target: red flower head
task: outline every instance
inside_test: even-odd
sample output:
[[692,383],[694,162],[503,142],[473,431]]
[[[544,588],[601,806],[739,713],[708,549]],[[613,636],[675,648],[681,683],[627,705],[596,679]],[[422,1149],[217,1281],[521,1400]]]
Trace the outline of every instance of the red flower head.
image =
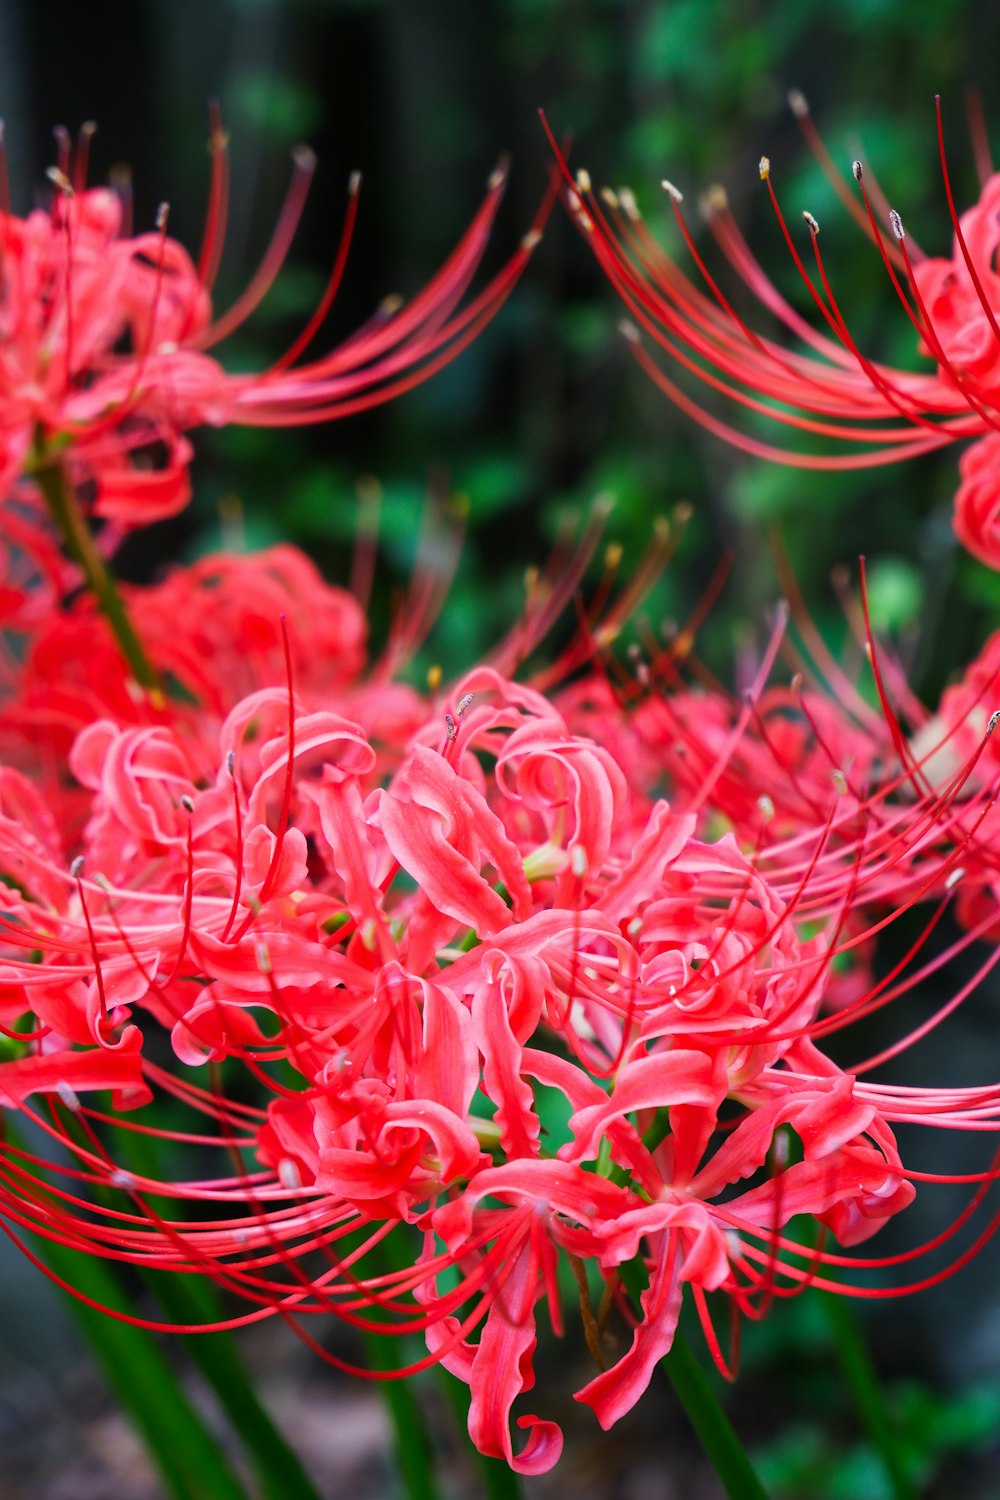
[[[703,203],[714,239],[747,287],[800,346],[791,348],[754,330],[700,254],[685,220],[680,190],[666,180],[662,185],[701,282],[692,279],[648,231],[631,191],[593,193],[586,172],[573,179],[563,163],[571,212],[602,268],[628,308],[631,320],[622,326],[636,360],[661,390],[708,431],[759,457],[809,469],[854,469],[901,460],[970,436],[981,439],[963,455],[953,517],[961,543],[990,566],[1000,567],[1000,281],[996,266],[1000,175],[993,175],[983,143],[977,141],[982,181],[981,201],[959,218],[954,205],[938,109],[941,168],[955,240],[949,257],[925,257],[860,161],[852,165],[861,200],[853,197],[814,129],[804,98],[795,92],[789,102],[838,193],[873,241],[914,334],[915,348],[935,368],[917,373],[889,368],[866,354],[852,335],[824,266],[817,219],[803,212],[810,250],[801,252],[780,208],[769,158],[762,156],[759,169],[790,253],[816,311],[813,323],[794,310],[768,278],[740,233],[722,188],[713,188]],[[724,421],[671,378],[640,335],[643,331],[680,369],[732,403],[806,437],[845,445],[847,452],[812,452],[764,441]]]
[[269,368],[252,375],[227,373],[212,353],[260,304],[282,266],[302,212],[315,164],[311,152],[298,150],[287,198],[264,259],[245,290],[225,313],[214,314],[210,295],[222,252],[228,180],[226,139],[216,122],[212,136],[213,172],[204,240],[197,262],[167,233],[168,211],[162,206],[155,231],[133,234],[122,198],[113,189],[85,187],[87,135],[82,136],[74,164],[68,149],[50,175],[56,187],[51,207],[21,218],[5,210],[0,216],[0,331],[4,348],[0,368],[0,496],[8,494],[21,476],[66,463],[74,483],[93,485],[93,513],[110,521],[134,526],[174,514],[188,503],[190,447],[183,434],[200,425],[288,426],[328,421],[383,403],[428,377],[462,350],[502,305],[538,240],[547,202],[512,258],[475,295],[468,296],[503,192],[507,171],[495,170],[482,205],[450,257],[410,304],[389,298],[346,342],[324,354],[308,358],[342,278],[357,211],[360,175],[351,176],[344,226],[327,287],[312,317],[286,353]]

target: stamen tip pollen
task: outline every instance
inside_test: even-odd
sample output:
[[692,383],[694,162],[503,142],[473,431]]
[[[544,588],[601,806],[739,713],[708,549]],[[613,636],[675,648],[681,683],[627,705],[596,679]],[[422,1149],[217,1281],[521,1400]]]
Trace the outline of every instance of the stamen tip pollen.
[[863,166],[861,160],[855,159],[852,163],[852,171],[856,181],[861,182],[863,178]]
[[81,1107],[80,1099],[73,1088],[64,1080],[60,1079],[56,1084],[56,1091],[60,1099],[67,1109],[75,1113],[80,1111]]
[[74,193],[72,185],[65,173],[58,166],[50,166],[46,171],[47,178],[63,193],[68,197],[72,197]]
[[349,196],[353,197],[357,196],[360,190],[362,182],[362,174],[360,170],[355,169],[350,175],[348,181],[348,192]]
[[771,170],[771,164],[769,156],[763,155],[759,160],[758,166],[759,176],[761,181],[768,181]]
[[509,169],[509,161],[507,157],[502,157],[490,174],[487,182],[488,190],[493,192],[503,187],[507,180]]
[[814,236],[819,234],[820,228],[818,221],[812,213],[807,210],[802,210],[802,216],[810,231]]
[[300,143],[292,149],[292,159],[295,169],[301,172],[311,174],[315,171],[317,164],[317,156],[313,149],[304,143]]
[[638,327],[631,320],[625,319],[621,319],[618,325],[619,332],[630,344],[638,344],[640,341],[640,335]]
[[712,184],[702,196],[700,203],[701,211],[704,217],[709,218],[715,213],[727,211],[729,204],[726,189],[720,184]]
[[905,229],[900,214],[894,209],[889,209],[889,219],[890,227],[894,236],[897,241],[903,241],[905,237]]
[[683,193],[668,179],[664,178],[661,182],[661,186],[676,204],[683,201]]
[[809,115],[809,105],[803,93],[797,89],[793,89],[788,92],[787,99],[788,104],[793,114],[800,119]]
[[77,855],[70,864],[69,870],[71,877],[75,880],[79,878],[83,869],[85,861],[83,855]]
[[634,221],[640,221],[641,215],[635,195],[629,187],[625,186],[618,189],[618,197],[621,207],[629,218]]

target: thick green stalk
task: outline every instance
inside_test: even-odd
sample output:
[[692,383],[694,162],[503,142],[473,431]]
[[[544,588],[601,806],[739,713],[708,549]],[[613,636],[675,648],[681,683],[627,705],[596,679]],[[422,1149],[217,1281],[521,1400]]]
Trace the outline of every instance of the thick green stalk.
[[[191,1334],[183,1338],[189,1353],[209,1383],[242,1443],[245,1459],[255,1472],[266,1500],[321,1500],[297,1455],[284,1438],[254,1390],[233,1338],[224,1332]],[[223,1313],[211,1289],[193,1277],[165,1273],[147,1278],[149,1286],[172,1322],[184,1325],[217,1320]]]
[[136,681],[153,694],[161,690],[158,674],[150,662],[131,624],[111,573],[97,548],[64,470],[56,459],[40,462],[34,474],[68,550],[83,571],[87,584],[109,624]]
[[679,1331],[662,1363],[673,1387],[730,1500],[767,1500],[767,1495],[736,1432],[718,1400],[707,1376]]
[[[70,1287],[101,1306],[114,1306],[130,1314],[127,1294],[104,1259],[70,1249],[56,1241],[42,1240],[41,1252],[44,1262],[63,1283],[66,1302],[125,1411],[130,1415],[170,1493],[178,1500],[249,1500],[211,1432],[194,1409],[150,1332],[113,1317],[68,1292]],[[20,1144],[20,1135],[10,1115],[3,1115],[4,1137],[14,1145]]]
[[[440,1500],[433,1473],[433,1458],[426,1433],[426,1422],[407,1379],[387,1379],[379,1383],[392,1430],[398,1466],[408,1500]],[[390,1337],[363,1331],[362,1336],[369,1367],[377,1371],[392,1371],[399,1366],[399,1344]]]
[[[673,1387],[688,1417],[730,1500],[768,1500],[767,1495],[736,1432],[723,1409],[707,1377],[678,1330],[671,1349],[662,1362]],[[639,1260],[621,1267],[622,1278],[630,1295],[638,1306],[646,1281],[646,1271]]]
[[[184,1341],[190,1355],[212,1387],[242,1443],[246,1458],[257,1474],[266,1500],[321,1500],[300,1461],[257,1396],[232,1336],[224,1332],[186,1334]],[[223,1314],[213,1289],[201,1278],[188,1274],[159,1272],[148,1275],[145,1280],[171,1321],[181,1326],[196,1326],[220,1320]],[[146,1138],[122,1131],[119,1146],[122,1159],[141,1176],[159,1175],[150,1145]]]
[[[205,1424],[191,1404],[150,1334],[93,1308],[73,1296],[67,1301],[122,1405],[134,1421],[170,1493],[178,1500],[248,1500],[247,1494]],[[102,1260],[47,1241],[43,1257],[54,1272],[76,1290],[100,1303],[123,1306],[122,1290]]]
[[854,1399],[858,1414],[882,1460],[891,1483],[895,1500],[917,1500],[917,1491],[910,1477],[891,1415],[886,1406],[877,1373],[860,1329],[843,1296],[828,1292],[819,1292],[835,1342],[843,1374]]

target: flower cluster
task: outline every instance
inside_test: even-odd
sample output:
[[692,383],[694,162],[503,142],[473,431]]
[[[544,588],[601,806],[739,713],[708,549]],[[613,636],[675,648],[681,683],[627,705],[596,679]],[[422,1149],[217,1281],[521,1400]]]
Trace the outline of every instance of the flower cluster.
[[[45,434],[49,499],[95,590],[54,611],[68,569],[52,540],[25,520],[9,615],[23,647],[6,669],[0,743],[0,1105],[33,1125],[0,1146],[0,1227],[32,1256],[38,1238],[165,1274],[201,1273],[229,1293],[228,1328],[280,1314],[329,1360],[305,1325],[313,1315],[425,1338],[426,1354],[470,1385],[469,1429],[478,1448],[529,1474],[552,1467],[563,1439],[552,1415],[526,1412],[540,1312],[561,1332],[569,1283],[595,1371],[576,1394],[607,1428],[638,1400],[690,1300],[719,1369],[731,1373],[736,1355],[716,1329],[719,1307],[749,1318],[811,1284],[872,1296],[868,1273],[931,1257],[971,1220],[995,1174],[979,1172],[967,1210],[930,1242],[888,1257],[847,1255],[910,1203],[924,1174],[903,1163],[895,1128],[997,1129],[1000,1084],[922,1088],[879,1077],[881,1068],[944,1021],[998,961],[995,947],[945,1005],[847,1069],[825,1042],[891,1004],[998,927],[994,730],[1000,655],[995,639],[932,713],[922,707],[859,611],[869,693],[830,656],[805,617],[780,610],[746,692],[731,696],[699,665],[692,628],[616,662],[610,644],[673,546],[664,528],[634,582],[616,594],[613,567],[557,662],[531,676],[518,671],[581,582],[599,530],[531,586],[522,617],[493,653],[450,685],[407,686],[397,674],[429,625],[441,580],[420,577],[384,656],[370,662],[364,609],[292,547],[205,559],[147,588],[116,589],[81,537],[74,499],[85,478],[106,510],[118,474],[128,522],[157,512],[126,454],[132,431],[161,443],[180,472],[182,429],[207,413],[193,390],[204,375],[219,421],[286,412],[308,419],[345,410],[360,361],[368,394],[403,384],[400,348],[422,357],[478,325],[498,293],[456,314],[495,205],[496,184],[469,238],[402,336],[381,322],[312,374],[230,382],[206,357],[206,280],[168,240],[124,241],[111,198],[81,190],[58,198],[52,215],[8,223],[5,294],[26,366],[44,344],[53,387],[8,398],[12,486],[31,476],[30,431]],[[915,909],[929,913],[900,956],[875,974],[876,939]],[[962,1263],[993,1226],[962,1250],[894,1291],[917,1290]],[[783,650],[808,671],[784,686],[775,665]],[[944,950],[931,940],[950,907],[959,933]],[[216,181],[206,262],[214,263],[222,186]],[[98,257],[118,269],[87,281]]]
[[[0,782],[3,885],[2,1029],[13,1055],[0,1065],[0,1090],[69,1151],[43,1186],[37,1156],[9,1146],[2,1171],[6,1224],[167,1272],[200,1270],[252,1305],[231,1322],[320,1312],[426,1335],[429,1354],[472,1386],[470,1429],[479,1447],[530,1473],[554,1463],[562,1437],[550,1418],[517,1416],[530,1435],[515,1448],[510,1409],[530,1384],[538,1304],[560,1329],[560,1259],[580,1277],[581,1314],[598,1370],[578,1394],[608,1426],[635,1402],[671,1341],[686,1288],[721,1368],[729,1365],[711,1317],[712,1293],[752,1316],[776,1294],[830,1278],[840,1252],[798,1244],[787,1225],[808,1213],[844,1248],[861,1243],[914,1196],[892,1132],[897,1121],[989,1126],[1000,1108],[1000,1089],[909,1089],[868,1081],[879,1058],[845,1073],[821,1041],[920,983],[922,938],[899,969],[875,982],[868,959],[877,932],[918,903],[967,895],[965,947],[996,921],[982,684],[996,677],[987,660],[917,729],[811,692],[765,687],[782,620],[746,702],[680,682],[672,650],[619,683],[590,671],[545,693],[484,663],[446,691],[422,695],[364,668],[364,619],[351,597],[322,583],[305,558],[286,546],[256,557],[208,560],[129,600],[140,623],[182,598],[191,639],[146,631],[157,669],[173,671],[192,698],[167,709],[129,692],[106,625],[92,616],[78,648],[95,666],[82,680],[74,654],[41,637],[6,725],[70,743],[64,772],[4,768]],[[182,1180],[134,1170],[126,1142],[136,1128],[206,1160]],[[629,1347],[616,1350],[608,1324],[636,1272],[641,1293]],[[403,1269],[378,1269],[377,1246],[397,1224],[420,1237]],[[233,1066],[255,1081],[254,1103],[240,1101]],[[315,672],[317,631],[332,669]],[[203,1124],[172,1124],[180,1106]]]

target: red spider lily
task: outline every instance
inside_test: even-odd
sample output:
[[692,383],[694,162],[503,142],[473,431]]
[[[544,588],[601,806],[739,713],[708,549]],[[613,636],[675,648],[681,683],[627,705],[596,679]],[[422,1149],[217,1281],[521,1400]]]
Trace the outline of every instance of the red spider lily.
[[[831,1014],[825,1007],[833,965],[922,899],[950,901],[955,868],[978,850],[990,792],[923,789],[909,767],[866,799],[828,789],[811,822],[745,853],[732,835],[698,836],[754,717],[723,739],[683,812],[626,776],[603,747],[573,732],[549,697],[482,667],[457,684],[393,769],[351,720],[272,688],[233,705],[220,730],[214,770],[196,775],[171,724],[93,724],[78,737],[71,762],[92,800],[72,870],[46,803],[24,775],[8,770],[0,788],[0,867],[5,871],[0,1020],[14,1056],[0,1066],[0,1090],[62,1149],[51,1157],[10,1145],[0,1152],[0,1210],[6,1232],[22,1243],[23,1230],[154,1270],[204,1273],[247,1304],[226,1326],[282,1315],[298,1329],[311,1314],[426,1336],[429,1362],[439,1360],[472,1385],[471,1431],[480,1448],[532,1473],[556,1461],[562,1434],[547,1417],[519,1416],[530,1437],[518,1450],[509,1429],[513,1405],[530,1386],[537,1304],[561,1327],[556,1261],[594,1265],[608,1290],[602,1308],[580,1307],[599,1372],[578,1394],[608,1426],[636,1401],[672,1337],[686,1286],[717,1361],[727,1369],[707,1298],[718,1293],[748,1316],[832,1270],[883,1263],[800,1246],[783,1231],[793,1217],[811,1213],[845,1248],[859,1244],[914,1196],[892,1124],[996,1130],[1000,1088],[912,1089],[868,1080],[868,1074],[964,1001],[971,983],[919,1030],[847,1074],[823,1054],[823,1039],[911,988],[949,955],[922,960],[919,942],[890,973]],[[181,1181],[133,1171],[123,1143],[133,1131],[203,1157]],[[647,1275],[630,1347],[611,1363],[604,1330],[629,1263]],[[369,1252],[400,1224],[420,1231],[424,1252],[398,1272],[372,1271]],[[222,1085],[221,1067],[248,1071],[271,1096],[266,1109],[237,1103]],[[992,1178],[987,1172],[967,1214],[914,1256],[936,1249],[967,1221]],[[192,1117],[181,1129],[165,1122],[157,1100],[168,1098]],[[642,715],[612,695],[623,739]],[[781,1157],[791,1129],[802,1159]],[[174,1061],[161,1062],[163,1028],[169,1032]],[[209,1060],[214,1083],[191,1071]]]
[[360,176],[350,179],[345,221],[327,287],[313,316],[284,356],[256,375],[227,374],[209,351],[241,325],[266,295],[285,260],[303,209],[315,163],[310,152],[298,151],[285,204],[261,266],[231,308],[213,315],[211,294],[224,240],[228,175],[226,138],[216,122],[212,135],[213,171],[203,246],[197,263],[167,233],[168,212],[161,207],[154,232],[133,235],[123,200],[111,189],[85,187],[88,136],[49,173],[56,187],[51,209],[20,218],[4,207],[0,217],[0,317],[5,352],[0,365],[0,493],[8,496],[19,480],[54,464],[67,465],[75,484],[93,484],[92,510],[105,519],[131,527],[174,514],[188,503],[190,447],[183,434],[200,425],[300,425],[333,420],[387,401],[429,377],[462,350],[500,308],[525,266],[548,213],[547,199],[515,254],[479,291],[469,295],[504,188],[505,167],[491,175],[486,198],[452,254],[412,303],[389,298],[369,321],[331,352],[306,359],[340,285],[357,214]]
[[[925,257],[860,161],[852,165],[861,201],[852,196],[817,134],[801,94],[791,95],[792,106],[833,185],[873,241],[904,314],[913,328],[915,352],[934,363],[931,371],[894,370],[869,356],[854,339],[824,265],[818,222],[804,212],[810,250],[800,249],[779,205],[769,158],[761,158],[760,171],[791,258],[807,290],[815,316],[812,323],[789,305],[758,263],[736,224],[722,189],[712,189],[703,206],[717,245],[747,288],[799,346],[760,334],[744,318],[699,251],[685,220],[682,195],[670,181],[662,184],[696,274],[693,279],[649,232],[630,191],[593,193],[586,172],[572,178],[563,161],[568,203],[577,224],[633,320],[623,326],[635,358],[660,389],[707,430],[755,456],[812,469],[852,469],[902,460],[969,436],[981,439],[962,455],[953,524],[961,543],[989,566],[1000,566],[1000,284],[996,269],[1000,184],[980,139],[978,152],[982,189],[979,203],[959,217],[956,211],[944,148],[940,104],[936,104],[941,167],[954,241],[949,257]],[[640,336],[640,330],[687,375],[736,405],[819,443],[810,451],[760,439],[718,417],[673,379]],[[827,441],[847,446],[847,452],[821,451]]]

